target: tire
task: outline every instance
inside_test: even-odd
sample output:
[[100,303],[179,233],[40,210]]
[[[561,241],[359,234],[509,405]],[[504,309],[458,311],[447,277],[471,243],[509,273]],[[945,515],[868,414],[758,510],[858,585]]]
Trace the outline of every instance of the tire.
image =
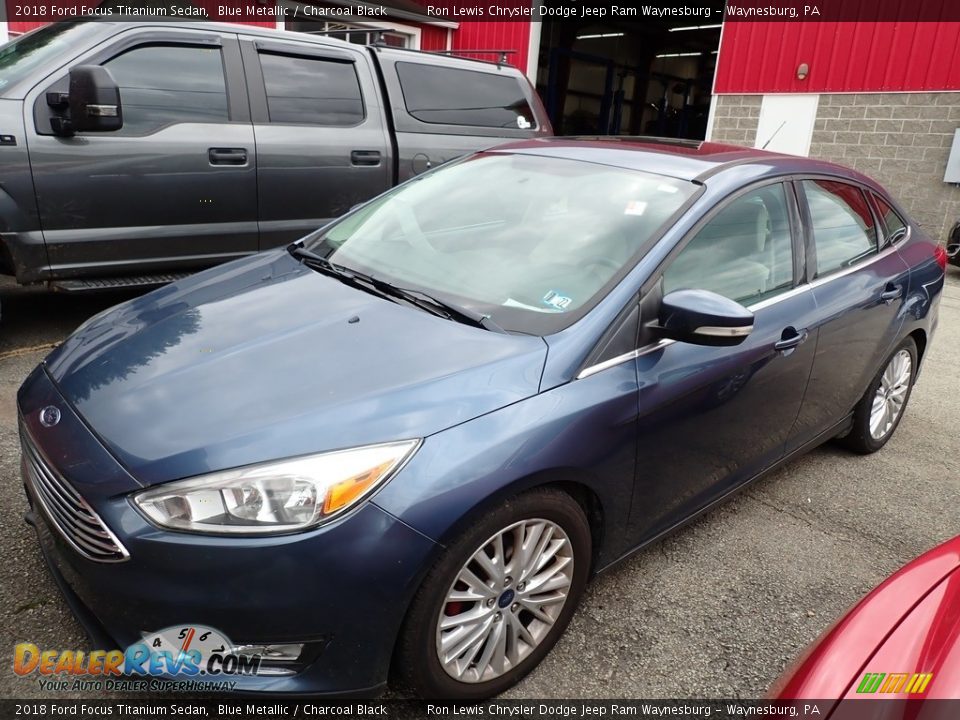
[[[421,697],[478,701],[499,694],[513,686],[541,662],[565,630],[579,602],[588,577],[591,558],[591,533],[585,514],[575,499],[557,489],[537,489],[517,496],[482,517],[456,541],[449,546],[428,573],[411,604],[400,635],[394,661],[394,678],[399,689]],[[534,551],[527,558],[548,556],[548,565],[536,571],[537,562],[523,563],[524,557],[513,552],[519,537]],[[565,598],[540,605],[543,615],[554,622],[548,624],[527,609],[548,595],[556,598],[565,593]],[[482,551],[489,567],[506,569],[499,573],[486,569],[475,559]],[[502,541],[504,563],[497,563],[497,537]],[[440,651],[441,636],[447,644],[446,665],[441,660]],[[547,593],[530,589],[543,587],[546,577],[555,588]],[[462,581],[461,573],[469,569],[473,574],[472,586]],[[538,553],[548,530],[553,534]],[[478,580],[487,590],[474,589]],[[449,627],[440,629],[441,616]],[[477,616],[476,622],[466,622],[467,617]],[[457,646],[469,648],[459,653]]]
[[[854,452],[865,454],[876,452],[884,446],[896,430],[905,412],[913,387],[918,365],[917,348],[913,339],[909,337],[899,343],[887,359],[868,387],[864,395],[855,407],[852,427],[849,433],[838,442]],[[875,403],[880,403],[881,398],[878,394],[883,383],[888,396],[899,396],[902,400],[892,420],[888,417],[877,426],[871,427],[871,419],[878,417],[874,415]],[[909,358],[908,376],[903,386],[899,381],[900,377],[894,364],[898,357],[901,364],[905,357]],[[894,382],[894,388],[888,388],[891,378]],[[886,407],[892,407],[891,403],[887,402]]]

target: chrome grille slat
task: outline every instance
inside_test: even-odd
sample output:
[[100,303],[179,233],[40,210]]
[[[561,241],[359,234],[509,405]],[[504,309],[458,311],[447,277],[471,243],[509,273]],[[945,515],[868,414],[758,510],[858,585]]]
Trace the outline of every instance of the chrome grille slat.
[[83,512],[83,505],[78,501],[67,493],[49,474],[37,455],[32,452],[28,452],[28,459],[31,467],[34,471],[42,476],[43,484],[63,502],[72,506],[74,512],[80,513]]
[[21,440],[32,462],[34,468],[43,475],[45,479],[52,484],[57,485],[67,498],[79,508],[83,508],[83,501],[79,494],[71,487],[65,484],[61,483],[57,477],[48,466],[47,462],[42,459],[36,447],[26,434],[22,432]]
[[100,562],[119,562],[129,558],[129,554],[123,546],[98,515],[83,498],[45,459],[25,429],[21,426],[20,439],[27,472],[26,480],[45,515],[52,525],[74,550],[88,559]]
[[64,514],[64,511],[56,505],[44,491],[42,487],[36,488],[40,493],[45,495],[44,499],[47,501],[47,509],[55,516],[53,519],[69,526],[73,533],[72,538],[78,542],[82,542],[87,546],[98,552],[105,552],[110,553],[114,551],[115,547],[107,535],[103,534],[106,540],[91,536],[77,526],[76,522],[68,516]]

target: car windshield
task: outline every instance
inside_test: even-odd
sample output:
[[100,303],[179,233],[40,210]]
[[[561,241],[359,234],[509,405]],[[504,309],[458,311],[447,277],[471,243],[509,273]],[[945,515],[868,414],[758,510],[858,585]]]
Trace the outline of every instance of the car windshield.
[[22,80],[36,67],[69,48],[75,35],[82,32],[83,24],[64,22],[51,24],[24,35],[7,44],[0,47],[0,91]]
[[607,165],[535,155],[485,152],[424,175],[393,190],[305,240],[306,248],[337,265],[363,272],[404,288],[419,290],[487,315],[504,329],[542,335],[562,329],[587,312],[633,266],[650,240],[696,190],[694,183]]

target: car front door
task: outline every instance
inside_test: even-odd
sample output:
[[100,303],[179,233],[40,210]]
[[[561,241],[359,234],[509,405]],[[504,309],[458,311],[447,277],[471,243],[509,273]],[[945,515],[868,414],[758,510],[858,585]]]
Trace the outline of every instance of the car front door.
[[261,249],[293,242],[390,187],[392,175],[389,137],[382,108],[367,56],[359,49],[249,38],[242,40],[242,50],[247,73],[258,156],[257,182]]
[[819,310],[817,347],[806,398],[793,435],[793,445],[799,445],[840,422],[850,413],[886,359],[903,323],[903,309],[909,277],[909,268],[893,245],[879,250],[876,222],[861,189],[855,185],[828,179],[809,179],[796,182],[809,231],[811,285]]
[[790,187],[778,182],[751,189],[720,206],[667,263],[661,276],[640,302],[643,326],[656,322],[661,297],[677,289],[706,289],[737,301],[754,311],[754,328],[741,344],[730,347],[710,347],[663,340],[641,347],[636,362],[639,389],[637,479],[630,520],[639,541],[661,533],[781,459],[800,408],[812,364],[816,338],[809,330],[817,309],[809,288],[799,284],[802,268],[795,201]]
[[53,278],[120,275],[194,269],[257,251],[255,151],[236,37],[230,33],[152,28],[123,33],[70,65],[97,64],[107,68],[120,88],[124,127],[112,132],[81,132],[68,138],[53,134],[50,121],[57,111],[47,103],[48,92],[67,92],[69,68],[64,68],[52,83],[48,81],[35,88],[26,104],[29,150],[38,206]]

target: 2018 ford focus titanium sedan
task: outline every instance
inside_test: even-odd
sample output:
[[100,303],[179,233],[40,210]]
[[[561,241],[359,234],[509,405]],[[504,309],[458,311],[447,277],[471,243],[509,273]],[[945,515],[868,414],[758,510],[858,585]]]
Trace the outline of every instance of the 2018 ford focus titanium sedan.
[[19,394],[24,481],[45,556],[76,612],[107,647],[125,648],[144,634],[179,625],[214,627],[241,651],[260,653],[260,671],[236,678],[240,689],[279,692],[374,694],[390,679],[423,696],[478,698],[502,692],[540,663],[569,621],[589,577],[679,525],[783,461],[835,436],[856,452],[878,451],[896,430],[935,327],[946,257],[881,187],[865,176],[821,162],[713,144],[563,139],[519,142],[469,157],[409,181],[292,246],[199,274],[91,318],[28,377]]

